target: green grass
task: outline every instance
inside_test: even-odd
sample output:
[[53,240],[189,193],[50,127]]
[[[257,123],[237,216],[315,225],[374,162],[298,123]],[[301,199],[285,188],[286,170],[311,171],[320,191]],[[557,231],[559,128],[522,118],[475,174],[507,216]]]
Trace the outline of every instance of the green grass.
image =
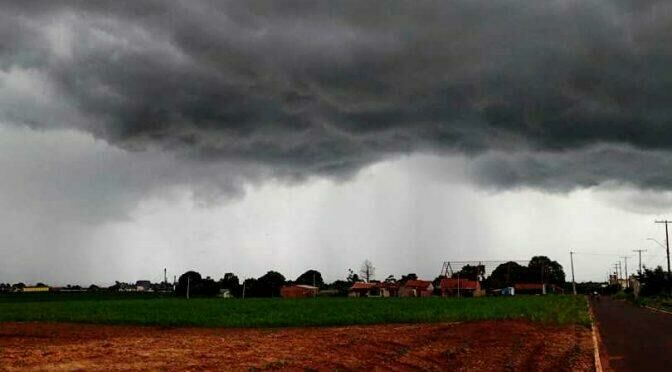
[[173,297],[81,294],[60,295],[48,294],[24,294],[9,296],[0,296],[0,321],[28,321],[73,322],[170,326],[243,327],[317,326],[363,324],[469,321],[491,319],[526,319],[551,324],[590,324],[585,297],[580,296],[527,296],[484,298],[389,298],[381,299],[325,298],[286,300],[280,299],[233,299],[203,298],[187,300]]
[[670,312],[672,312],[672,298],[668,297],[641,297],[633,301],[640,306],[646,306],[651,307]]

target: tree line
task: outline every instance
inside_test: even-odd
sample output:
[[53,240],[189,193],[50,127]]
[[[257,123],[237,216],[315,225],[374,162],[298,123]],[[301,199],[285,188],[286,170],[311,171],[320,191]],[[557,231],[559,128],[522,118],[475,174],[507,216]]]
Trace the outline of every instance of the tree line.
[[[372,262],[366,259],[357,272],[349,268],[346,278],[326,283],[319,271],[312,269],[306,271],[293,280],[286,278],[283,274],[272,270],[257,278],[249,278],[242,280],[235,274],[230,272],[217,280],[208,276],[204,277],[196,271],[188,271],[181,275],[175,285],[174,291],[177,296],[186,296],[188,288],[190,296],[215,296],[227,290],[233,297],[279,297],[281,288],[285,285],[298,284],[316,286],[326,294],[345,296],[354,282],[381,282],[404,284],[410,280],[417,280],[418,276],[414,273],[403,274],[397,279],[394,275],[390,275],[381,280],[376,280],[376,269]],[[561,265],[545,256],[534,256],[526,266],[513,261],[499,264],[490,275],[486,277],[485,265],[465,265],[459,271],[452,273],[451,277],[480,281],[485,289],[500,288],[523,282],[563,285],[565,281],[565,274]],[[115,281],[115,284],[105,289],[112,291],[120,291],[132,285]],[[26,287],[23,283],[11,285],[0,284],[0,291],[8,291],[16,287]],[[154,291],[163,291],[170,283],[156,283],[151,286]],[[432,281],[437,290],[442,276],[438,276]],[[106,290],[91,284],[89,291]],[[67,286],[71,289],[88,289],[78,286]],[[39,285],[47,286],[40,282]]]

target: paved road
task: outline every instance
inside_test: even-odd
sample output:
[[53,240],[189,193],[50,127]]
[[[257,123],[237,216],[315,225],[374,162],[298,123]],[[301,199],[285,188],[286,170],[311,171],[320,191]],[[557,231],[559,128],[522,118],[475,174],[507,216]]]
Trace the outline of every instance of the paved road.
[[672,315],[662,313],[638,307],[622,301],[616,301],[605,298],[598,301],[592,301],[593,308],[600,333],[602,344],[601,351],[603,360],[609,366],[604,370],[623,371],[672,371]]

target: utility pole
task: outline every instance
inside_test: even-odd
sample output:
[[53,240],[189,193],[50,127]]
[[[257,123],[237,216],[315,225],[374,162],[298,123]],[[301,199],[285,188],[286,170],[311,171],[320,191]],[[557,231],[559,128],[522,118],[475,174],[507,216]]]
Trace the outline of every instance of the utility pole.
[[189,299],[190,289],[190,276],[187,275],[187,285],[186,294],[186,298]]
[[573,258],[573,254],[576,252],[570,251],[570,260],[571,264],[572,278],[573,294],[575,295],[577,294],[576,287],[574,271]]
[[639,257],[639,268],[638,272],[640,276],[642,273],[641,256],[642,252],[647,252],[647,250],[643,249],[636,249],[638,250],[633,250],[633,252],[637,252]]
[[625,272],[626,288],[629,287],[629,282],[627,266],[627,261],[630,256],[621,256],[620,259],[621,257],[624,261],[625,267]]
[[242,296],[243,300],[245,297],[246,283],[244,278],[243,279],[243,283]]
[[620,260],[617,262],[618,268],[618,276],[619,280],[622,279],[622,264]]
[[167,284],[168,284],[167,279],[167,270],[168,269],[164,268],[164,283]]
[[668,224],[672,223],[672,221],[665,220],[661,220],[661,221],[656,220],[655,223],[664,223],[665,225],[666,238],[665,242],[666,244],[667,262],[667,266],[668,276],[669,276],[671,271],[670,268],[670,254],[669,245]]

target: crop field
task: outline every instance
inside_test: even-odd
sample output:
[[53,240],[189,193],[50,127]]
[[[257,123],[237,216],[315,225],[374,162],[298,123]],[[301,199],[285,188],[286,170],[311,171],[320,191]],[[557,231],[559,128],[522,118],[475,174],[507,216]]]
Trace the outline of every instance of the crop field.
[[0,371],[79,370],[278,370],[447,370],[560,370],[593,371],[593,348],[585,297],[561,296],[519,296],[508,298],[320,298],[285,300],[277,298],[261,299],[225,299],[205,298],[187,299],[148,294],[83,293],[17,294],[0,296]]
[[21,321],[34,321],[169,326],[226,327],[286,327],[352,325],[395,323],[431,323],[484,320],[521,319],[547,324],[562,325],[576,324],[589,325],[586,299],[581,296],[526,296],[482,298],[322,298],[289,300],[276,298],[262,299],[237,299],[199,298],[187,300],[181,298],[139,295],[84,294],[21,294],[0,296],[0,322]]

